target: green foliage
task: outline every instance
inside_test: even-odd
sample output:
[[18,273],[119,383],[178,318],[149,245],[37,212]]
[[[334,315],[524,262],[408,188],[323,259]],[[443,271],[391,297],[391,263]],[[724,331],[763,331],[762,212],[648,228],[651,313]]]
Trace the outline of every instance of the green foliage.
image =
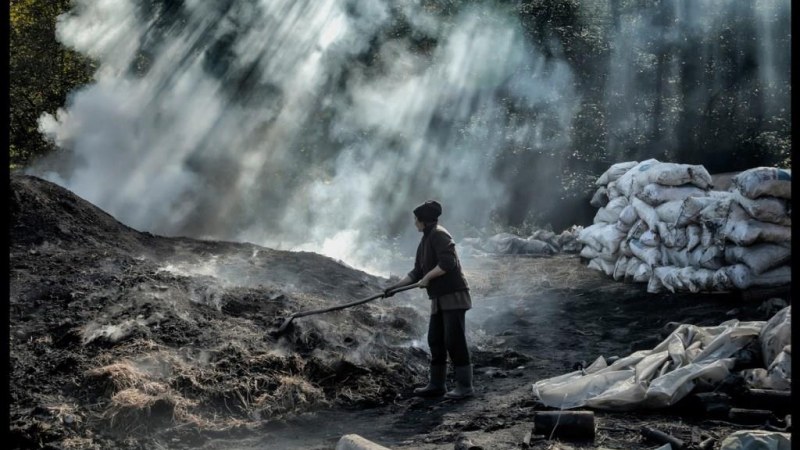
[[57,17],[70,9],[70,0],[10,0],[10,57],[9,61],[10,113],[9,133],[10,145],[10,160],[12,168],[26,165],[33,159],[51,152],[54,146],[46,142],[38,131],[38,119],[45,112],[54,113],[65,104],[68,94],[76,88],[90,81],[94,69],[91,61],[79,54],[66,48],[56,40],[56,29]]

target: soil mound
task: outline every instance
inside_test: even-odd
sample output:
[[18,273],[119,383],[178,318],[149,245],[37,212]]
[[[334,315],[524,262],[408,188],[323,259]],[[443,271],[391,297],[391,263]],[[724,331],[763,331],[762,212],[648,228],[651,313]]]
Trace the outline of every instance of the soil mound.
[[129,250],[143,244],[149,234],[140,233],[120,223],[111,216],[80,197],[57,185],[33,176],[21,175],[12,175],[10,182],[9,216],[11,221],[10,234],[12,246],[41,245],[47,242],[64,247],[68,246],[95,247],[112,244],[121,249]]
[[15,175],[11,179],[10,313],[11,447],[98,448],[156,446],[155,442],[181,442],[187,446],[214,433],[247,430],[326,405],[341,407],[376,405],[388,402],[425,378],[426,353],[411,344],[425,333],[426,318],[396,299],[380,300],[351,309],[296,320],[291,332],[276,340],[266,333],[292,312],[331,306],[378,293],[385,281],[314,253],[281,252],[249,244],[160,237],[131,229],[88,202],[61,187],[35,177]]

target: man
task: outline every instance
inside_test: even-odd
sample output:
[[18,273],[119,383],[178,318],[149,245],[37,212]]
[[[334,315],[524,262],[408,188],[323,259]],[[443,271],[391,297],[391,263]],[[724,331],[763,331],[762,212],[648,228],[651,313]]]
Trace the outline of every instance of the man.
[[[436,201],[430,200],[414,209],[415,225],[423,235],[417,249],[414,269],[400,281],[386,288],[384,292],[387,297],[391,296],[391,290],[417,282],[420,288],[426,288],[431,302],[431,314],[429,324],[428,339],[431,355],[429,383],[425,387],[414,389],[415,396],[432,397],[444,395],[448,398],[459,399],[473,395],[473,372],[465,334],[465,313],[472,305],[467,282],[462,272],[461,265],[456,253],[454,241],[448,231],[437,223],[443,207]],[[456,388],[448,392],[446,388],[447,360],[448,354],[454,367]]]

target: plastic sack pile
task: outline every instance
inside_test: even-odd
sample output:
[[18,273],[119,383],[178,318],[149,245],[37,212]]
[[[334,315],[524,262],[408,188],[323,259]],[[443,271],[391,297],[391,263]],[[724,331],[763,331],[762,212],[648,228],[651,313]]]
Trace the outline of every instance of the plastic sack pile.
[[558,234],[548,230],[537,230],[527,237],[523,237],[508,233],[500,233],[487,238],[464,238],[460,243],[465,255],[504,254],[551,255],[558,253],[577,253],[581,251],[582,244],[578,240],[579,234],[584,228],[580,226],[572,226]]
[[543,404],[550,407],[565,409],[584,407],[609,410],[631,410],[641,408],[660,408],[672,405],[691,392],[700,380],[707,385],[715,385],[727,377],[736,362],[737,354],[757,338],[764,367],[740,371],[749,387],[790,390],[791,380],[791,309],[787,306],[768,321],[741,322],[732,319],[714,327],[701,327],[685,324],[680,325],[663,341],[651,350],[638,351],[609,365],[602,356],[587,368],[536,382],[533,386],[533,395]]
[[591,201],[592,205],[599,208],[593,224],[580,232],[578,240],[583,246],[580,255],[589,260],[589,266],[619,280],[648,283],[648,292],[677,291],[724,291],[762,286],[778,286],[790,283],[791,231],[790,205],[791,195],[791,171],[782,169],[761,167],[742,172],[733,177],[729,191],[713,190],[712,178],[703,166],[661,162],[651,159],[643,162],[625,162],[612,165],[596,182],[599,187]]

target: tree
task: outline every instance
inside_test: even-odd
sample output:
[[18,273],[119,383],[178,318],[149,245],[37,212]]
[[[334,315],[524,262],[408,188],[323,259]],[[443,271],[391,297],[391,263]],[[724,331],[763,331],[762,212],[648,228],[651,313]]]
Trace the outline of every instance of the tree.
[[38,120],[44,112],[53,113],[65,104],[69,92],[91,80],[94,69],[92,61],[60,44],[56,38],[57,17],[71,9],[71,0],[10,0],[10,47],[9,76],[10,100],[9,149],[12,168],[25,165],[35,158],[51,152],[53,148],[38,131]]

